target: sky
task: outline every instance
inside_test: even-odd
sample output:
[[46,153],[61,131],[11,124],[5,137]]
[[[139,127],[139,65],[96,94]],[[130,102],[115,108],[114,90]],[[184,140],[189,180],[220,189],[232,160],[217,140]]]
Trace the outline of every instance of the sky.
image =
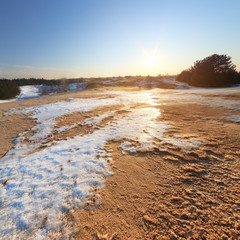
[[47,79],[56,78],[89,77],[101,77],[137,75],[177,74],[193,65],[196,60],[202,59],[212,54],[226,54],[232,57],[232,61],[240,72],[240,0],[132,0],[0,0],[0,78],[42,77]]

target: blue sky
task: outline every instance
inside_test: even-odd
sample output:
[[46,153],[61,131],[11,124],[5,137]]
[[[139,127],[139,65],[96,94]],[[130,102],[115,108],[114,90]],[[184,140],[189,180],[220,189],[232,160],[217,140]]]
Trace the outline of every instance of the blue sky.
[[199,1],[187,0],[70,0],[0,0],[0,78],[31,77],[57,78],[72,77],[85,77],[139,75],[176,74],[189,67],[196,61],[214,53],[230,55],[239,72],[240,70],[240,0],[203,0]]

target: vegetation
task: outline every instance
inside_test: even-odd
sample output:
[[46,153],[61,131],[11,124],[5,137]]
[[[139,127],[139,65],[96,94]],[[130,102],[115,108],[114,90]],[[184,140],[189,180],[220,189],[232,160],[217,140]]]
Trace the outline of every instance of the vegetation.
[[179,81],[184,82],[190,85],[200,87],[226,87],[231,86],[235,84],[240,84],[240,74],[236,70],[236,66],[232,62],[230,56],[224,55],[213,54],[213,55],[207,57],[202,60],[196,61],[193,66],[189,69],[183,71],[177,76],[176,80]]
[[26,79],[27,78],[22,78],[20,79],[15,79],[11,80],[14,81],[18,86],[33,85],[41,85],[52,86],[63,85],[73,83],[78,83],[84,81],[84,79],[82,78],[62,79],[56,79],[48,80],[41,78],[40,79],[36,78],[32,78]]
[[6,99],[13,98],[20,93],[19,87],[18,87],[16,83],[10,80],[0,80],[0,99]]
[[11,81],[15,82],[18,86],[31,85],[59,85],[60,81],[58,80],[46,80],[42,78],[41,79],[31,78],[27,79],[24,78],[20,79],[14,79]]

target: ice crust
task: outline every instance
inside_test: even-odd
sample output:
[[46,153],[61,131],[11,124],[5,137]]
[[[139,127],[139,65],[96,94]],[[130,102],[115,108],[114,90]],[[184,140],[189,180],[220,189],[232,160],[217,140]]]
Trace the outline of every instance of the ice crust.
[[[210,94],[199,90],[192,90],[188,92],[182,90],[178,91],[155,90],[136,92],[104,92],[112,96],[82,99],[75,99],[27,108],[10,110],[8,114],[21,113],[29,114],[31,118],[36,119],[37,125],[28,131],[36,132],[30,138],[30,144],[26,145],[22,143],[27,132],[22,133],[15,141],[15,147],[8,152],[0,161],[0,180],[2,184],[0,190],[0,222],[4,223],[0,229],[0,239],[45,239],[50,232],[61,228],[66,229],[66,224],[63,220],[64,215],[76,208],[83,207],[94,194],[93,188],[103,189],[104,185],[104,179],[112,174],[110,165],[111,157],[111,151],[104,146],[108,141],[118,140],[123,142],[120,146],[123,150],[131,154],[135,154],[139,151],[151,151],[163,143],[181,148],[185,152],[199,147],[203,143],[199,139],[193,138],[184,139],[180,136],[168,137],[164,136],[165,131],[171,127],[169,123],[160,121],[161,114],[159,108],[163,104],[169,104],[179,102],[185,103],[197,100],[204,104],[211,104],[215,106],[225,106],[235,109],[240,108],[236,101],[219,99],[211,102],[203,95]],[[47,137],[55,130],[63,132],[73,128],[76,124],[59,128],[55,127],[57,117],[76,112],[88,112],[97,108],[112,105],[123,105],[122,109],[129,113],[119,117],[112,111],[106,112],[101,115],[87,119],[81,123],[94,126],[109,116],[113,118],[104,126],[98,127],[92,133],[76,136],[70,139],[48,143]],[[48,146],[40,151],[34,151],[45,144]],[[134,141],[134,146],[129,142]]]

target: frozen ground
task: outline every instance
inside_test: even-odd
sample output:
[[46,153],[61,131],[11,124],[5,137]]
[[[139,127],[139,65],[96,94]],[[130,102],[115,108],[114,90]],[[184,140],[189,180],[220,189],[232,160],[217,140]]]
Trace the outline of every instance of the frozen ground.
[[[1,159],[0,174],[0,181],[2,185],[0,189],[0,206],[1,210],[0,219],[1,224],[0,233],[0,238],[5,239],[29,239],[45,239],[51,232],[62,228],[65,236],[69,235],[67,224],[64,220],[64,216],[75,209],[84,206],[89,199],[93,196],[96,189],[101,190],[104,186],[105,178],[112,174],[110,165],[111,159],[111,150],[106,147],[107,142],[114,140],[122,142],[119,146],[125,154],[135,154],[139,152],[152,151],[153,149],[166,150],[168,146],[180,148],[187,152],[198,148],[205,143],[200,139],[192,137],[187,138],[180,136],[165,137],[164,132],[171,127],[170,123],[161,121],[161,105],[180,103],[184,104],[191,103],[196,103],[240,111],[239,101],[223,98],[222,96],[239,93],[239,88],[234,89],[220,89],[204,90],[200,89],[190,90],[152,90],[135,92],[115,91],[109,91],[98,95],[94,98],[73,98],[63,101],[34,107],[13,109],[9,110],[7,114],[28,114],[30,118],[36,119],[36,126],[20,134],[15,141],[15,147],[11,150]],[[51,140],[51,136],[55,130],[63,133],[77,126],[75,125],[56,127],[57,118],[69,114],[91,112],[98,108],[109,106],[122,106],[121,110],[126,114],[116,114],[116,111],[107,111],[98,116],[86,118],[81,124],[91,126],[91,132],[74,136],[65,140]],[[112,119],[105,124],[101,124],[101,121],[110,117]],[[229,121],[239,121],[239,114]],[[95,204],[99,204],[99,195]],[[210,97],[216,95],[221,97]],[[29,137],[30,132],[34,133]]]

